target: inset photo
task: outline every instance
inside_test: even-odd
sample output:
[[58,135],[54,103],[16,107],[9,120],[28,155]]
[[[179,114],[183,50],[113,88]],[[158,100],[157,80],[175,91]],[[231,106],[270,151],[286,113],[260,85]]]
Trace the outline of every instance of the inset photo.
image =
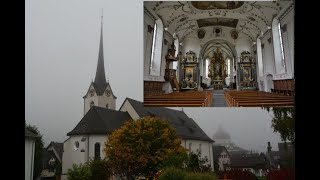
[[144,64],[143,68],[144,94],[144,106],[153,107],[294,107],[295,86],[294,67],[294,1],[144,1],[143,16],[143,52]]

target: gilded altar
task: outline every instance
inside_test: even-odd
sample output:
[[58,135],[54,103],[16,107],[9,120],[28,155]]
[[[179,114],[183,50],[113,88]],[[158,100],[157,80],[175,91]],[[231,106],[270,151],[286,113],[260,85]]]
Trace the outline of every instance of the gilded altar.
[[198,85],[198,64],[196,54],[192,51],[190,51],[186,53],[186,57],[181,63],[181,73],[182,75],[180,80],[181,84],[181,89],[196,89]]
[[222,52],[223,51],[219,48],[218,47],[211,58],[210,63],[208,68],[209,70],[208,78],[209,76],[211,79],[211,84],[212,84],[214,89],[223,89],[223,87],[225,83],[226,71],[226,67],[225,60],[223,56]]
[[240,62],[238,63],[239,67],[239,86],[240,90],[247,90],[247,89],[251,90],[255,90],[257,89],[256,72],[256,64],[251,55],[250,52],[246,51],[244,51],[243,53],[242,51],[240,58]]

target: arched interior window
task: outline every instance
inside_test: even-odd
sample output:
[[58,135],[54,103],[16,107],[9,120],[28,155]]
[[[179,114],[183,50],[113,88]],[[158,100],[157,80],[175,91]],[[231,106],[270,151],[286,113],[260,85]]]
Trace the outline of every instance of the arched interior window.
[[92,101],[90,104],[90,108],[92,108],[94,106],[94,102]]
[[282,64],[285,68],[285,64],[284,59],[285,61],[284,54],[283,41],[281,29],[281,25],[279,21],[278,25],[279,39],[280,43],[281,55]]
[[205,77],[208,78],[209,78],[209,72],[210,60],[208,57],[205,61],[206,67],[205,65],[206,69],[205,73],[206,71],[206,73]]
[[163,24],[161,20],[159,19],[155,21],[153,36],[152,47],[151,55],[150,68],[150,75],[160,76],[161,62],[162,47],[163,35]]
[[257,40],[257,45],[256,43],[257,47],[257,51],[258,67],[258,73],[261,78],[264,74],[263,69],[263,61],[262,50],[261,41],[259,37]]
[[273,42],[273,46],[275,61],[275,69],[277,74],[282,74],[286,72],[286,66],[284,56],[284,52],[282,40],[282,36],[281,27],[280,23],[278,19],[274,18],[272,24],[272,30]]
[[94,158],[96,159],[100,159],[100,144],[98,141],[96,144],[95,142],[94,151]]

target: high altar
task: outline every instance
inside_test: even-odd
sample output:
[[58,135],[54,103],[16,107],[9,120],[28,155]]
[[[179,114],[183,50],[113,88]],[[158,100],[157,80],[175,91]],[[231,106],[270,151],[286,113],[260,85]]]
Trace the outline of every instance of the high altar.
[[209,69],[209,73],[208,75],[211,79],[211,84],[212,84],[214,89],[223,89],[223,85],[225,84],[226,71],[225,60],[223,57],[222,52],[220,48],[217,48],[213,55],[213,56],[210,61],[210,63],[208,69]]

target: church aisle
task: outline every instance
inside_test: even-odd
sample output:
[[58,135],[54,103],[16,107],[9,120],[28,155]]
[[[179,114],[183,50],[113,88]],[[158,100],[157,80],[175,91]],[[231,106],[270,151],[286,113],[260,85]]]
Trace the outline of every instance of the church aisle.
[[213,93],[213,100],[212,107],[227,107],[227,106],[224,96],[224,90],[214,90]]

